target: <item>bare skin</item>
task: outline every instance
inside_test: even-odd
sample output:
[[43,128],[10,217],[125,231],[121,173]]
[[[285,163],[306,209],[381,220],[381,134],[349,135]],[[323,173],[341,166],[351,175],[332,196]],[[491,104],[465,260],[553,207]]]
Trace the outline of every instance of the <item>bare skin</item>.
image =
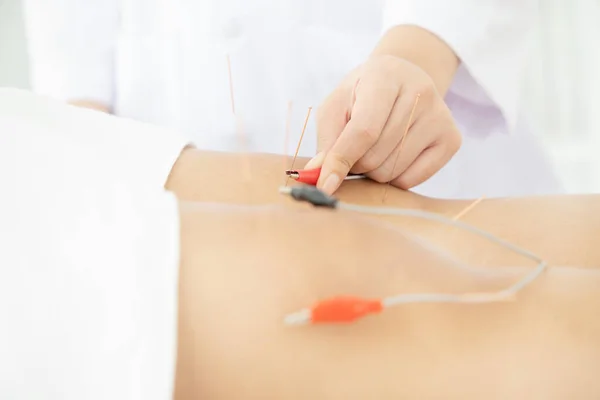
[[[484,200],[461,219],[541,255],[552,267],[512,302],[481,305],[455,305],[439,304],[402,306],[351,325],[292,328],[282,325],[283,316],[323,298],[343,294],[377,297],[407,292],[467,292],[498,289],[510,283],[535,266],[531,261],[469,234],[416,219],[368,217],[340,211],[318,210],[289,201],[277,193],[277,187],[284,183],[282,157],[261,155],[244,156],[188,150],[180,157],[166,186],[185,201],[274,206],[255,209],[182,203],[182,255],[181,264],[179,348],[176,399],[216,399],[283,398],[287,399],[514,398],[526,397],[543,399],[594,398],[600,396],[595,370],[600,358],[600,251],[595,244],[600,227],[600,196]],[[433,200],[389,187],[385,204],[440,213],[452,217],[464,209],[470,202]],[[347,202],[381,206],[385,187],[365,180],[346,183],[337,196]],[[413,239],[416,234],[447,250],[468,266],[463,266]],[[250,182],[240,172],[247,165],[250,169]]]

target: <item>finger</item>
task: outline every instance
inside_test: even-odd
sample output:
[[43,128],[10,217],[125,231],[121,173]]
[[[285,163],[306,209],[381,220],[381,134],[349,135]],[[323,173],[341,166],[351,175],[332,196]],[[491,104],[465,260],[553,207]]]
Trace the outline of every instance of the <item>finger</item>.
[[354,85],[350,96],[346,98],[345,90],[337,90],[332,93],[319,108],[317,112],[317,154],[305,165],[304,169],[312,169],[321,167],[325,159],[326,151],[330,149],[343,130],[348,120],[349,111],[352,107],[354,100],[356,84]]
[[419,128],[424,125],[418,120],[408,132],[405,137],[403,136],[392,152],[378,168],[366,174],[369,178],[381,183],[389,182],[405,171],[416,159],[422,151],[430,145],[428,137]]
[[392,185],[402,189],[407,190],[424,182],[430,178],[442,168],[451,159],[452,155],[443,144],[436,144],[424,150],[406,170],[391,182]]
[[325,156],[318,185],[324,192],[331,194],[338,188],[343,178],[347,175],[354,164],[374,145],[385,125],[392,109],[398,93],[397,89],[379,77],[372,79],[362,79],[356,89],[356,99],[352,111],[351,118],[338,138]]
[[359,174],[367,173],[375,170],[380,167],[399,144],[407,130],[409,122],[411,125],[418,117],[414,115],[412,121],[408,121],[414,104],[414,97],[406,94],[401,94],[396,101],[380,136],[378,140],[363,156],[353,167],[351,172]]
[[451,113],[447,107],[443,107],[436,113],[434,117],[425,122],[418,121],[427,131],[431,133],[431,142],[415,160],[392,180],[392,184],[403,189],[408,189],[418,185],[424,182],[430,178],[442,168],[454,156],[461,146],[462,142],[462,138],[460,132],[454,123]]
[[341,109],[346,97],[343,90],[336,91],[325,103],[324,108],[319,108],[317,115],[318,115],[317,131],[318,133],[317,154],[305,165],[304,169],[312,169],[321,167],[325,158],[326,152],[333,144],[349,120],[349,115],[355,101],[356,88],[361,79],[357,79],[347,100],[345,111],[343,113],[343,118],[327,118],[327,114],[342,116],[341,111],[335,111]]
[[343,88],[338,88],[327,97],[317,110],[317,118],[316,122],[317,134],[317,152],[324,152],[330,149],[342,132],[347,122],[347,118],[351,105],[351,95],[350,91]]

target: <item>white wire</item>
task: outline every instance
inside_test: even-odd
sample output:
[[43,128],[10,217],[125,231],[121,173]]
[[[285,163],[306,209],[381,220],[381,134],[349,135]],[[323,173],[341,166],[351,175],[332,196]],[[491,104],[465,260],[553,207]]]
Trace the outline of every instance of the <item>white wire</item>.
[[[386,207],[380,207],[364,206],[339,202],[336,208],[359,213],[380,215],[401,216],[419,218],[437,222],[456,227],[473,233],[511,250],[516,253],[533,260],[538,263],[537,267],[527,274],[520,280],[507,288],[496,293],[509,296],[514,295],[535,280],[547,267],[547,263],[538,256],[529,251],[504,240],[490,233],[460,221],[447,218],[438,214],[417,210]],[[474,303],[491,302],[497,301],[497,296],[484,296],[467,298],[463,295],[447,294],[402,294],[404,295],[392,296],[383,299],[383,306],[388,307],[395,305],[418,302],[421,303],[437,303],[441,302],[450,303],[463,303],[470,302]]]
[[364,175],[348,175],[344,180],[348,181],[349,180],[355,180],[362,179],[366,179],[366,176]]

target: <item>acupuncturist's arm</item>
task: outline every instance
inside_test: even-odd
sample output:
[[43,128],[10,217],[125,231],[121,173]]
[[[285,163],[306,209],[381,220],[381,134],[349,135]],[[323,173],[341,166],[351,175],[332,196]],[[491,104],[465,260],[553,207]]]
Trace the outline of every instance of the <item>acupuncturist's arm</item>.
[[[536,253],[549,261],[551,268],[510,303],[457,305],[439,304],[401,306],[350,325],[294,328],[283,325],[283,316],[331,295],[355,295],[373,297],[412,292],[469,292],[504,287],[534,267],[534,263],[475,236],[417,219],[361,217],[348,212],[321,210],[291,202],[276,192],[284,180],[282,157],[266,155],[239,155],[189,150],[183,153],[172,173],[168,187],[182,199],[210,202],[214,205],[180,204],[182,247],[179,301],[179,339],[176,399],[196,397],[216,399],[255,398],[316,399],[481,398],[517,398],[526,392],[531,397],[549,399],[597,397],[600,393],[595,366],[600,355],[600,321],[595,317],[600,311],[600,255],[594,241],[600,222],[598,196],[485,200],[460,219],[484,229]],[[384,205],[426,210],[453,217],[471,203],[467,201],[449,201],[426,198],[390,187]],[[366,181],[347,181],[337,194],[347,202],[381,206],[385,186]],[[415,234],[455,255],[466,267],[413,239]],[[226,204],[276,204],[271,208],[250,209]],[[249,164],[251,180],[247,182],[239,170]],[[400,228],[400,232],[380,224],[382,219]]]
[[408,24],[391,27],[382,37],[372,53],[371,57],[390,55],[407,60],[419,67],[430,76],[439,94],[443,97],[450,86],[459,64],[459,59],[452,49],[444,40],[428,30],[418,26]]
[[476,103],[481,99],[473,97],[473,88],[480,89],[502,113],[509,127],[513,129],[517,117],[523,70],[526,65],[534,27],[539,16],[539,0],[457,0],[453,1],[435,0],[385,0],[383,13],[384,32],[399,26],[417,26],[430,32],[445,42],[453,51],[460,60],[459,76],[461,89],[454,94]]
[[395,186],[408,189],[425,181],[445,165],[461,145],[461,138],[443,98],[453,79],[459,63],[458,58],[451,47],[433,33],[416,25],[396,25],[385,33],[369,58],[360,66],[350,73],[320,106],[317,126],[319,154],[310,162],[309,167],[323,167],[318,186],[330,194],[336,190],[344,177],[350,172],[365,174],[377,182],[391,182]]
[[461,96],[469,102],[479,102],[484,96],[502,112],[510,130],[515,125],[520,86],[530,31],[537,15],[537,1],[467,0],[452,1],[434,0],[386,0],[384,10],[384,35],[369,58],[349,75],[326,99],[319,108],[319,118],[317,122],[318,154],[310,163],[310,167],[323,167],[318,185],[331,194],[349,172],[362,173],[379,182],[390,182],[395,186],[406,189],[419,185],[439,171],[461,147],[461,137],[443,98],[456,79],[460,79]]
[[113,74],[115,69],[114,62],[119,20],[119,0],[90,0],[83,2],[76,0],[23,0],[24,16],[31,66],[31,81],[33,89],[38,93],[51,96],[84,107],[107,112],[111,110],[115,83]]

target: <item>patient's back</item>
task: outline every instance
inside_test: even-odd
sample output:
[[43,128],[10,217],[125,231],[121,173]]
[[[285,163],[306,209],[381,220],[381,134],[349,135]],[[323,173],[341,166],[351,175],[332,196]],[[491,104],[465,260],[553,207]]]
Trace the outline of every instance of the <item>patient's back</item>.
[[[536,398],[592,397],[600,394],[593,367],[600,357],[600,297],[599,252],[593,233],[600,227],[599,203],[595,197],[497,200],[480,202],[460,218],[534,252],[551,262],[552,268],[512,302],[479,305],[419,304],[402,306],[351,325],[298,328],[284,326],[283,316],[324,298],[337,295],[381,296],[414,292],[473,292],[505,287],[536,267],[534,262],[467,233],[416,219],[386,217],[377,219],[340,211],[318,210],[281,197],[276,188],[285,183],[283,158],[269,155],[245,156],[191,151],[177,165],[168,186],[187,201],[218,202],[219,206],[197,205],[184,214],[184,262],[182,270],[178,398],[197,396],[212,398],[360,399],[435,398],[517,398],[526,392]],[[345,202],[415,208],[454,217],[473,203],[428,199],[363,180],[347,184],[338,194]],[[228,209],[224,204],[273,204],[269,207]],[[244,168],[250,168],[249,180],[244,175]]]

